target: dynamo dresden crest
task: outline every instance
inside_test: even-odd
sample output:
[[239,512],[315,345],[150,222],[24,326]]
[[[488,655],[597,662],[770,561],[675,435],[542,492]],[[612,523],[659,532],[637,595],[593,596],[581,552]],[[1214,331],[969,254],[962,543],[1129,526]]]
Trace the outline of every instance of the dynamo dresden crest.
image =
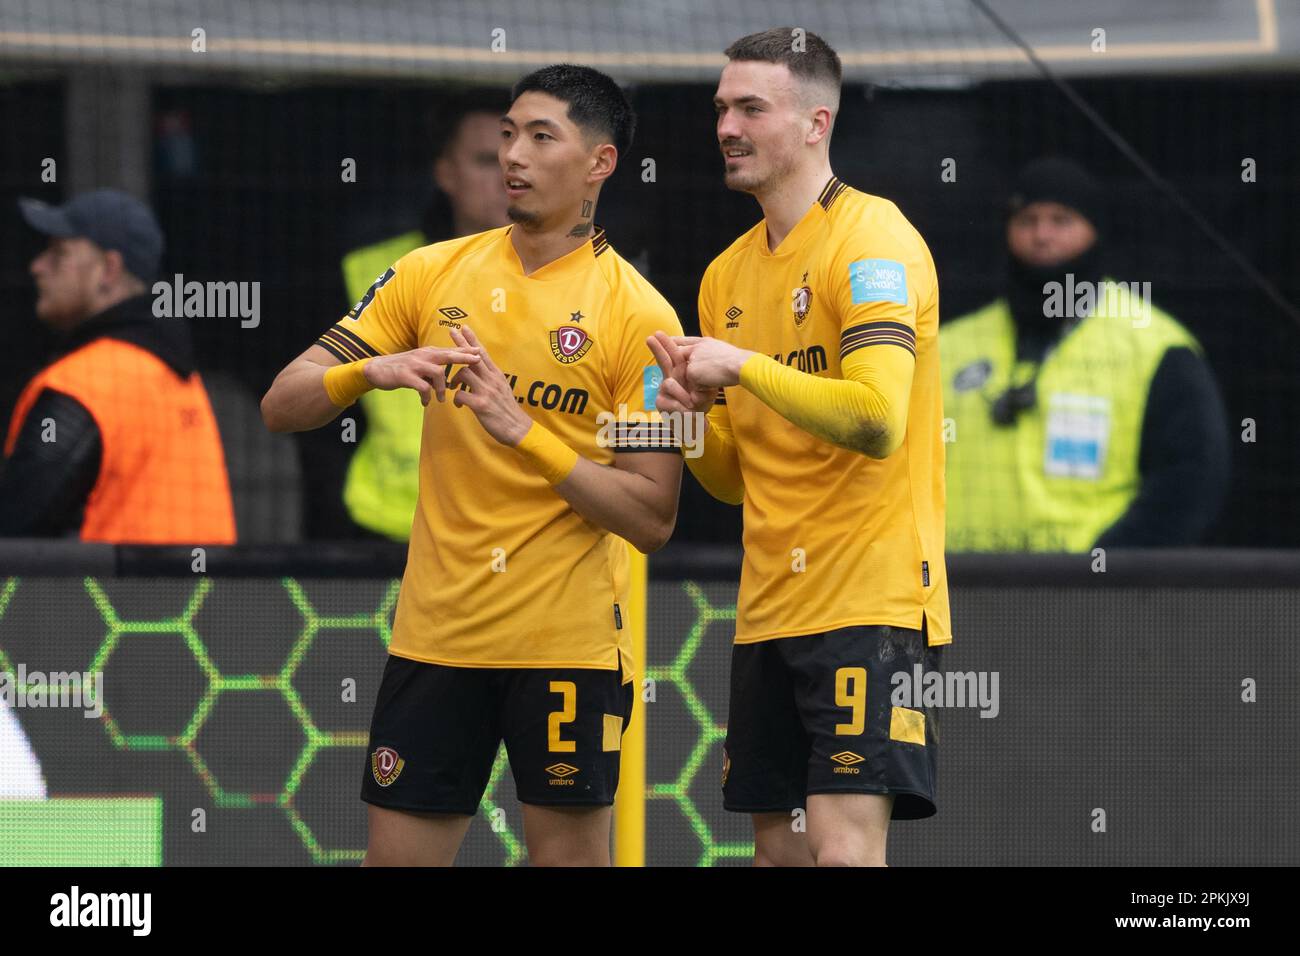
[[801,327],[809,312],[812,298],[812,290],[806,285],[794,290],[792,294],[792,308],[794,315],[796,328]]
[[380,787],[388,787],[397,779],[405,765],[405,760],[392,748],[384,746],[378,748],[372,755],[371,762],[373,775]]
[[571,364],[582,358],[589,350],[593,343],[591,339],[583,329],[572,326],[563,326],[550,332],[550,345],[554,357],[563,364]]

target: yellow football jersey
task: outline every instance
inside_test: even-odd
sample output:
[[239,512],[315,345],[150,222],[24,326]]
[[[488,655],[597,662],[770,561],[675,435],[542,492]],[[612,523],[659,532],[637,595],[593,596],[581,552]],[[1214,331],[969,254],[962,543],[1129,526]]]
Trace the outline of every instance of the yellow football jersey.
[[[501,445],[485,431],[469,408],[454,406],[450,389],[443,404],[431,398],[423,417],[418,500],[390,649],[397,656],[453,666],[622,668],[626,681],[633,673],[626,613],[629,586],[627,542],[582,518],[514,449]],[[318,342],[344,361],[430,346],[452,347],[450,329],[468,325],[509,380],[520,408],[587,459],[611,466],[616,452],[645,450],[678,454],[653,406],[661,374],[644,340],[657,330],[681,335],[678,318],[664,298],[611,248],[601,228],[586,244],[525,277],[507,227],[423,247],[399,259],[343,319],[327,330]]]
[[766,223],[761,221],[710,264],[702,282],[698,308],[703,333],[815,375],[841,378],[841,357],[863,348],[904,348],[915,358],[905,441],[895,453],[879,460],[829,444],[794,425],[742,387],[726,388],[723,397],[744,481],[744,556],[737,611],[737,644],[871,624],[921,629],[923,616],[931,646],[952,642],[944,552],[944,455],[938,341],[938,286],[933,262],[924,241],[892,202],[851,189],[834,178],[774,253],[767,249]]

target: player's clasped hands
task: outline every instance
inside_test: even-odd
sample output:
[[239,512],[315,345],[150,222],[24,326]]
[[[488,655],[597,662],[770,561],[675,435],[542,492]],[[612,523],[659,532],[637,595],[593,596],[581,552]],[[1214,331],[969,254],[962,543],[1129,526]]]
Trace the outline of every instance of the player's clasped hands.
[[457,387],[453,402],[458,407],[466,407],[473,411],[483,428],[500,443],[516,447],[530,429],[533,421],[521,408],[505,375],[495,364],[470,327],[466,325],[459,330],[452,329],[450,334],[457,347],[478,357],[478,363],[468,363],[452,379],[450,384]]
[[752,353],[712,338],[693,336],[669,336],[662,332],[657,332],[646,340],[664,374],[655,405],[659,411],[684,413],[707,412],[717,398],[717,388],[738,385],[740,367]]
[[422,347],[413,350],[377,357],[366,363],[364,373],[367,380],[377,389],[390,390],[407,387],[414,389],[420,394],[422,403],[427,406],[432,395],[442,403],[447,385],[445,369],[455,364],[473,365],[480,361],[479,353],[470,348],[459,347],[454,348]]

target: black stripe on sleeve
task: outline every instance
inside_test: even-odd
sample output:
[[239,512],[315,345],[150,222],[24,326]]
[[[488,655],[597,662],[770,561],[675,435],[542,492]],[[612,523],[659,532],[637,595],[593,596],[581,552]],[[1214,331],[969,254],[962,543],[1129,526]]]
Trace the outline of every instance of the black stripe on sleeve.
[[342,326],[341,322],[337,324],[330,329],[348,340],[367,357],[378,357],[381,353],[354,332]]
[[908,326],[902,323],[886,321],[866,323],[846,329],[841,335],[840,350],[841,358],[863,347],[881,344],[893,344],[905,348],[915,356],[915,332]]
[[346,364],[354,360],[351,356],[344,353],[323,336],[315,342],[325,349],[342,363]]
[[670,424],[662,422],[642,422],[640,423],[616,423],[612,447],[616,452],[639,451],[675,451],[681,448],[681,440],[674,436]]

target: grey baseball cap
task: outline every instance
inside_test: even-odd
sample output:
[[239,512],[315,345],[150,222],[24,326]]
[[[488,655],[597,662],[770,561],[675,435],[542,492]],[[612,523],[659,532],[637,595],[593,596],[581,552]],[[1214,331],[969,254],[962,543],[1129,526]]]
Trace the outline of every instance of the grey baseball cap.
[[31,198],[19,198],[18,204],[24,220],[37,232],[57,238],[87,238],[105,250],[117,250],[121,255],[127,270],[142,281],[149,282],[155,277],[160,266],[164,242],[163,233],[153,213],[145,203],[119,190],[101,189],[79,194],[59,207]]

